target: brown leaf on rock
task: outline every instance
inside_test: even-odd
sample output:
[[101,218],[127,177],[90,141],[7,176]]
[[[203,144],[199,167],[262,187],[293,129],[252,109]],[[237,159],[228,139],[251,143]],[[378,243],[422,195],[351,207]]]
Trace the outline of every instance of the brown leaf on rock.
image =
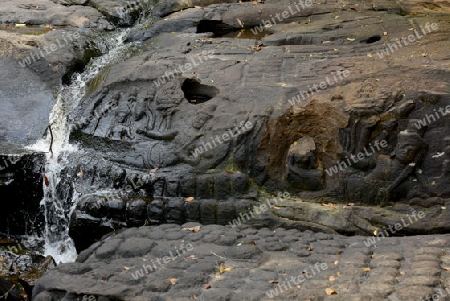
[[219,266],[219,270],[222,275],[223,273],[231,271],[234,268],[230,267],[226,267],[222,262]]
[[337,291],[331,288],[326,288],[325,290],[327,295],[336,295],[338,294]]
[[362,267],[362,270],[365,272],[369,272],[371,269],[368,267]]
[[313,251],[314,250],[314,246],[312,245],[310,245],[308,249],[308,251]]
[[194,232],[198,232],[200,230],[200,226],[193,226],[195,227],[184,228],[181,230],[186,230]]
[[276,280],[269,280],[268,282],[272,284],[277,284],[280,283]]
[[185,201],[190,202],[194,200],[194,197],[189,197],[185,199],[187,200]]
[[322,203],[321,206],[325,206],[330,207],[336,209],[338,208],[336,205],[330,202],[326,202],[328,203]]
[[334,276],[330,276],[329,279],[329,281],[333,282],[334,280],[335,282],[335,277]]
[[175,278],[171,278],[170,281],[171,284],[173,285],[177,284],[178,280]]
[[206,289],[210,289],[211,287],[212,286],[208,284],[204,284],[204,288]]

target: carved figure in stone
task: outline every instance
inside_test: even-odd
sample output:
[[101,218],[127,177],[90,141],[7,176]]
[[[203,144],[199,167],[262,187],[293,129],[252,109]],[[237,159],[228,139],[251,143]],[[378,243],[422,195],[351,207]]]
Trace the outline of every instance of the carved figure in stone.
[[152,112],[152,116],[151,120],[148,120],[148,124],[144,127],[138,128],[136,132],[144,135],[150,138],[160,140],[173,140],[178,133],[178,130],[171,130],[173,114],[178,110],[178,105],[185,99],[178,80],[173,80],[165,85],[155,94],[154,105],[159,114],[153,114],[153,110],[151,110],[151,104],[147,105],[148,109]]
[[288,152],[287,159],[287,180],[292,184],[302,189],[311,190],[319,190],[324,188],[322,178],[323,178],[323,174],[317,167],[316,147],[313,139],[309,136],[305,136],[292,144]]
[[442,151],[445,158],[442,167],[441,175],[433,179],[431,186],[433,187],[433,191],[436,195],[441,196],[450,196],[450,181],[449,183],[450,175],[450,136],[444,137],[444,147]]
[[137,90],[135,89],[128,97],[123,93],[120,94],[120,98],[118,102],[118,106],[114,113],[114,119],[112,123],[107,136],[115,140],[121,140],[125,137],[129,139],[134,139],[134,134],[132,133],[134,125],[134,120],[133,116],[134,108],[137,98]]
[[398,141],[394,151],[390,156],[381,154],[359,161],[351,166],[353,168],[365,170],[374,167],[369,173],[351,173],[344,181],[344,196],[347,201],[356,201],[358,202],[371,201],[382,205],[406,195],[409,198],[420,195],[427,192],[428,188],[428,183],[420,168],[427,151],[428,146],[419,134],[414,124],[416,120],[410,120],[407,129],[399,133],[398,137]]
[[213,118],[213,114],[216,109],[217,105],[209,105],[202,110],[198,111],[192,123],[192,127],[198,130],[199,130],[204,127],[205,124],[212,118]]

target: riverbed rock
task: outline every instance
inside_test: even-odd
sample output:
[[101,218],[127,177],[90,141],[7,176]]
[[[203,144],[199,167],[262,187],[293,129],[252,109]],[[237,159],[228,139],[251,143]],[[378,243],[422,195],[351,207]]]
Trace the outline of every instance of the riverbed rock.
[[180,226],[171,224],[122,230],[98,242],[82,252],[74,263],[62,264],[45,274],[38,282],[33,291],[33,300],[72,300],[83,299],[140,301],[153,299],[164,300],[304,300],[410,300],[427,297],[443,291],[441,283],[448,283],[450,274],[446,271],[449,258],[450,239],[448,235],[437,235],[398,237],[369,237],[355,236],[351,237],[282,228],[264,228],[257,230],[246,225],[236,227],[188,223]]
[[0,217],[0,232],[19,235],[25,235],[42,234],[42,230],[44,225],[44,217],[41,211],[40,205],[43,195],[43,187],[45,180],[42,175],[42,168],[45,158],[45,154],[38,154],[14,145],[0,144],[0,194],[2,195]]
[[[446,46],[448,42],[448,13],[437,8],[447,6],[446,0],[435,7],[414,5],[414,1],[400,3],[389,1],[372,4],[351,2],[341,5],[336,2],[316,2],[293,13],[289,11],[289,1],[275,3],[243,2],[194,7],[170,14],[146,27],[137,27],[130,31],[128,41],[142,41],[142,52],[112,66],[95,81],[92,92],[70,117],[72,126],[71,141],[82,145],[92,159],[88,164],[78,164],[77,171],[83,170],[85,176],[73,184],[84,196],[104,187],[127,197],[145,197],[153,204],[147,220],[164,222],[169,217],[162,208],[168,204],[164,199],[193,197],[201,203],[216,200],[258,199],[265,192],[289,191],[297,201],[384,207],[394,211],[397,205],[423,206],[428,209],[437,198],[444,204],[450,195],[448,180],[448,147],[450,136],[446,111],[449,104]],[[331,231],[367,232],[370,226],[362,230],[351,225],[354,219],[346,214],[337,219],[323,211],[318,226]],[[282,215],[299,224],[316,222],[315,215],[299,214]],[[280,11],[280,7],[287,8],[284,20],[270,19],[270,15]],[[373,225],[381,220],[358,216],[362,224]],[[442,229],[441,219],[435,219],[430,229]],[[325,207],[307,203],[308,210],[319,211]],[[75,154],[71,160],[78,163],[80,157]],[[306,152],[298,144],[310,145]],[[187,211],[175,211],[178,217]],[[101,159],[107,153],[107,161]]]
[[[86,94],[70,115],[70,141],[80,147],[80,151],[69,154],[56,192],[64,195],[66,208],[72,200],[78,203],[72,217],[70,232],[81,250],[108,232],[123,227],[192,221],[225,224],[244,213],[244,202],[259,204],[262,196],[289,191],[292,211],[281,205],[252,222],[255,227],[295,224],[297,228],[347,234],[368,234],[377,225],[396,223],[395,212],[409,213],[413,210],[423,210],[434,219],[404,230],[405,234],[447,231],[446,208],[449,196],[449,115],[445,113],[450,104],[448,72],[448,1],[381,1],[377,4],[352,1],[314,1],[296,5],[286,1],[162,1],[154,6],[149,0],[126,3],[122,1],[24,1],[19,4],[7,0],[0,10],[5,30],[0,31],[3,66],[9,73],[3,79],[12,86],[2,90],[14,112],[26,111],[13,103],[24,93],[38,95],[37,112],[17,118],[21,124],[0,125],[8,132],[4,141],[25,145],[49,133],[47,117],[52,106],[53,86],[73,83],[73,72],[82,72],[90,60],[115,48],[119,34],[109,32],[138,21],[142,23],[123,33],[129,43],[120,49],[121,55],[86,84]],[[105,192],[117,195],[112,200],[104,197]],[[28,30],[37,30],[38,36],[26,35]],[[22,23],[37,26],[21,29]],[[10,110],[5,110],[3,121],[8,118]],[[69,34],[78,38],[68,41]],[[42,58],[32,59],[41,52]]]

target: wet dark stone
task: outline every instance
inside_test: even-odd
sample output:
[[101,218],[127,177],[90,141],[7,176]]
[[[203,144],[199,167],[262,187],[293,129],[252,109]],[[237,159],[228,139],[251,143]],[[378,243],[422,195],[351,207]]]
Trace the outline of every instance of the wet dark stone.
[[165,219],[165,213],[164,215],[165,209],[164,202],[161,200],[155,200],[150,202],[147,208],[147,218],[150,224],[158,224],[162,223]]
[[181,224],[185,222],[186,217],[185,200],[181,198],[170,198],[166,204],[165,208],[166,214],[166,219],[168,223],[176,223]]
[[214,196],[214,180],[213,176],[207,175],[202,175],[197,177],[197,187],[196,196],[200,198],[213,198]]
[[217,224],[224,225],[236,218],[237,214],[235,208],[234,202],[232,201],[228,201],[224,202],[218,202],[217,207]]
[[131,227],[136,226],[142,226],[145,222],[146,218],[146,214],[147,202],[141,199],[136,199],[138,200],[132,200],[128,202],[127,203],[126,207],[127,215],[127,226]]
[[217,218],[216,219],[217,206],[217,202],[218,201],[209,199],[207,200],[202,200],[200,206],[200,222],[203,224],[207,225],[212,224],[216,224]]

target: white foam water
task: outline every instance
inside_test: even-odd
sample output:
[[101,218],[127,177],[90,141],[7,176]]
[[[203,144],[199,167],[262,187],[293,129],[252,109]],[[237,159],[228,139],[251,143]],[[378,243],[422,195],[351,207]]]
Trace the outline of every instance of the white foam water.
[[70,154],[74,152],[83,152],[77,146],[69,143],[70,132],[68,118],[69,114],[78,106],[85,95],[87,84],[93,79],[107,66],[118,61],[126,55],[131,45],[123,43],[127,34],[127,30],[119,32],[104,40],[99,46],[104,54],[100,57],[92,59],[83,73],[73,75],[71,84],[60,88],[55,105],[50,115],[49,122],[52,133],[48,128],[46,137],[27,147],[28,149],[38,152],[46,153],[45,177],[48,181],[43,181],[44,197],[41,202],[41,206],[45,212],[45,246],[44,255],[51,255],[57,263],[75,261],[77,254],[74,244],[68,233],[70,217],[76,206],[78,196],[75,191],[72,196],[66,196],[64,186],[65,184],[61,177],[61,172],[68,162]]

